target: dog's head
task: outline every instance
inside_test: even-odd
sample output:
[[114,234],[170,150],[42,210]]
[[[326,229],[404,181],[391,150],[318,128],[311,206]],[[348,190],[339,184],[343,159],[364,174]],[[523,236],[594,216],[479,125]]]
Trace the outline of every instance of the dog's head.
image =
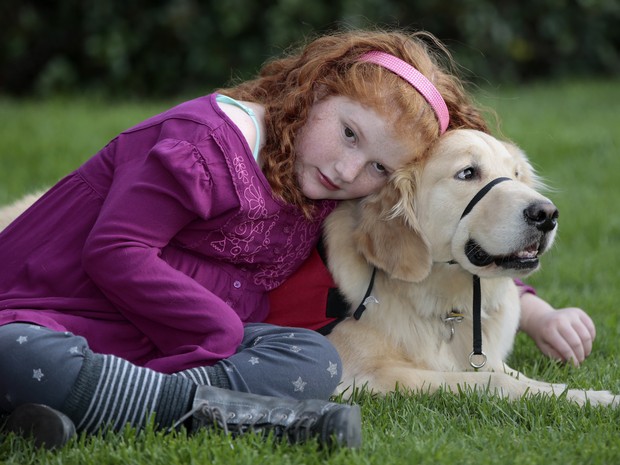
[[[471,273],[484,277],[501,276],[522,277],[539,268],[539,256],[550,247],[556,234],[558,212],[553,203],[535,190],[542,186],[523,152],[513,144],[502,142],[487,134],[472,130],[454,130],[445,134],[432,148],[427,158],[396,173],[389,184],[377,194],[369,197],[360,203],[358,223],[354,235],[359,252],[371,263],[396,278],[413,282],[421,281],[429,274],[433,263],[456,263]],[[492,186],[488,183],[498,178],[509,178]]]

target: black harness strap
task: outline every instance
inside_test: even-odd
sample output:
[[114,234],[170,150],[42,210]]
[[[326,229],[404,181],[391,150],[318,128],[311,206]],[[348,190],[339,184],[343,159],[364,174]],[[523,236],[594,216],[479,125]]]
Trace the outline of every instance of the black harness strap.
[[475,275],[473,277],[473,305],[475,317],[473,319],[473,355],[482,355],[482,345],[481,322],[481,289],[479,276]]
[[464,210],[461,216],[461,220],[467,215],[468,215],[476,204],[497,184],[502,182],[511,180],[511,178],[505,177],[500,177],[491,181],[478,191],[474,197],[471,200]]
[[353,315],[356,320],[359,320],[366,309],[367,298],[368,299],[372,291],[377,270],[377,268],[373,266],[373,270],[370,282],[366,292],[362,301],[356,310]]
[[[470,365],[476,369],[482,368],[486,363],[487,358],[482,349],[481,307],[481,288],[479,276],[473,274],[473,300],[472,304],[473,310],[473,350],[469,357]],[[461,216],[461,220],[470,213],[476,204],[496,185],[502,182],[511,180],[511,178],[505,177],[498,177],[488,183],[476,193],[464,210]],[[480,362],[475,362],[474,357],[480,358]]]
[[[326,307],[326,317],[337,318],[337,320],[317,330],[323,334],[327,334],[341,321],[348,316],[349,305],[343,295],[338,288],[329,288]],[[374,267],[369,285],[362,301],[354,313],[354,319],[359,320],[366,309],[367,300],[372,291],[376,274],[376,267]],[[327,254],[325,244],[322,236],[317,245],[317,250],[322,261],[327,267]]]

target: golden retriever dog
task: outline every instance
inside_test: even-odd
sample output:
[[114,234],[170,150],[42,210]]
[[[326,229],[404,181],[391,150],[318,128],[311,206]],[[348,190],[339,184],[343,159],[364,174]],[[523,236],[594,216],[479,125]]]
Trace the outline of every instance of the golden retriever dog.
[[[539,268],[539,257],[551,247],[556,233],[558,212],[553,203],[536,191],[541,185],[526,157],[517,147],[474,130],[454,130],[443,136],[426,159],[396,174],[392,183],[377,194],[360,201],[343,202],[328,218],[325,231],[328,265],[340,290],[354,311],[357,305],[364,302],[356,313],[337,325],[329,336],[341,355],[344,369],[341,391],[346,392],[349,387],[364,387],[382,394],[400,388],[432,392],[441,387],[457,393],[459,388],[483,390],[511,399],[539,393],[558,395],[566,391],[567,398],[581,404],[618,404],[618,398],[606,391],[567,390],[565,386],[530,379],[504,364],[512,348],[520,317],[519,294],[513,279],[526,276]],[[479,327],[478,346],[474,352],[475,297],[474,280],[479,282]]]

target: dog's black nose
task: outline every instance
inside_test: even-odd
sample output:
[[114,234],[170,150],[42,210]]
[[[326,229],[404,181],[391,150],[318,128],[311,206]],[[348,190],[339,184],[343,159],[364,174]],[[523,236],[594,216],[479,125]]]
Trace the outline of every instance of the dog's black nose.
[[527,223],[535,226],[539,231],[548,232],[552,230],[556,227],[559,214],[558,210],[552,202],[538,202],[530,205],[524,210],[524,215]]

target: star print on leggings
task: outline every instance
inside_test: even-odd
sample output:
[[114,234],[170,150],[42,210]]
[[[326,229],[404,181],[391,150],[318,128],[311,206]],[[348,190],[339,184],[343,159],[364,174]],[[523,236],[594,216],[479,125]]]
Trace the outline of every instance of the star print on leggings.
[[298,379],[292,382],[292,383],[294,387],[294,392],[303,392],[305,389],[306,384],[307,386],[307,382],[304,382],[301,377],[298,377]]
[[45,376],[42,371],[41,369],[33,369],[33,378],[40,382],[43,377]]
[[337,375],[338,371],[338,365],[329,361],[329,365],[327,369],[327,370],[332,378]]

